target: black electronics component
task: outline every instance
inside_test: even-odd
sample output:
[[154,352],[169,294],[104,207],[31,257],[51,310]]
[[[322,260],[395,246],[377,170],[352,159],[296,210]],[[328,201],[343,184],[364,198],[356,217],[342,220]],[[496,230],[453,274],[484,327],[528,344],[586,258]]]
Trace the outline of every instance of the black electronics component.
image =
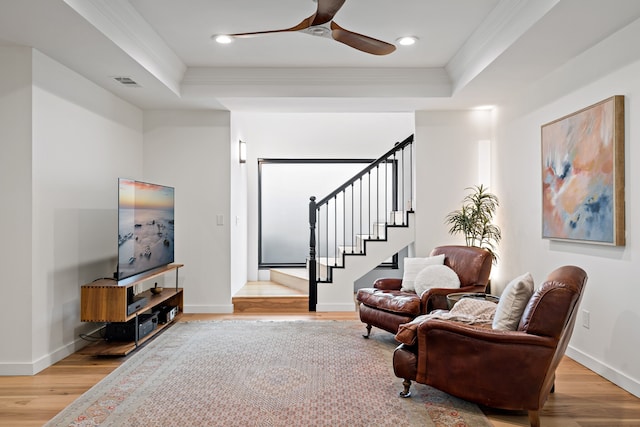
[[132,314],[146,306],[148,302],[148,298],[143,296],[133,296],[129,298],[128,299],[127,312],[127,316],[131,315]]
[[105,339],[109,341],[136,341],[136,322],[138,326],[138,335],[137,339],[139,340],[151,333],[157,326],[158,322],[158,316],[156,312],[152,314],[143,314],[138,316],[137,321],[133,319],[127,322],[118,322],[106,323]]
[[178,307],[172,306],[161,306],[158,315],[158,323],[163,324],[171,322],[175,317],[178,313]]

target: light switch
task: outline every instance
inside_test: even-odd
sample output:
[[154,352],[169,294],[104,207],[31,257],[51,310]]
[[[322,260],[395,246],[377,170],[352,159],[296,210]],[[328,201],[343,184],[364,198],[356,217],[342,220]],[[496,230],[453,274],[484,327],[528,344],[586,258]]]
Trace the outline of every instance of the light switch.
[[216,217],[218,227],[224,225],[224,216],[222,214],[218,214]]

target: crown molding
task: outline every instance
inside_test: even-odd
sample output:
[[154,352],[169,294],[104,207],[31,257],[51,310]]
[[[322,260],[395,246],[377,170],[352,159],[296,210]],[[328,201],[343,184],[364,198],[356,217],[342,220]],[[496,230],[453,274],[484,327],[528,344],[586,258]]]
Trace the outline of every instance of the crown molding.
[[239,68],[216,68],[195,67],[188,68],[183,80],[182,91],[184,95],[197,93],[223,97],[244,96],[278,96],[296,97],[311,96],[325,97],[338,96],[379,97],[447,97],[451,95],[451,84],[447,72],[442,68]]
[[66,4],[74,10],[163,84],[178,96],[180,95],[180,84],[187,67],[173,51],[162,39],[127,0],[63,0]]

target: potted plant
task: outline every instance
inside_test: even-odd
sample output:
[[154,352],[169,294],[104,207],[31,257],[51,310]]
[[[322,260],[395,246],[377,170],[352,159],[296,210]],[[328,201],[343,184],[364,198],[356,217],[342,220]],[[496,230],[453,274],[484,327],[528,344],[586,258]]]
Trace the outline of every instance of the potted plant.
[[459,233],[463,233],[465,237],[466,246],[474,246],[490,250],[495,264],[497,257],[495,250],[497,245],[501,239],[501,231],[499,227],[492,223],[494,215],[499,204],[498,197],[489,192],[487,188],[481,184],[465,189],[471,191],[463,200],[461,209],[449,213],[446,218],[445,223],[450,225],[449,233],[453,235]]

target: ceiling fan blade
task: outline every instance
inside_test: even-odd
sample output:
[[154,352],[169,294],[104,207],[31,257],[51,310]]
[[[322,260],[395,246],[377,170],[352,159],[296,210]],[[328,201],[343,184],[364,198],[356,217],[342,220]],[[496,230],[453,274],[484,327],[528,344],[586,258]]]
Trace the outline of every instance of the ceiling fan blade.
[[276,33],[289,32],[293,32],[303,30],[310,27],[312,22],[315,15],[314,15],[305,19],[297,25],[293,27],[284,29],[253,32],[244,33],[228,34],[229,37],[238,38],[246,38],[268,34]]
[[284,29],[263,31],[243,33],[229,34],[228,37],[241,38],[246,38],[268,34],[274,33],[291,32],[300,31],[308,28],[312,26],[321,25],[331,21],[336,13],[341,9],[346,0],[317,0],[317,9],[315,14],[306,18],[297,25],[293,27]]
[[315,14],[312,18],[311,26],[320,25],[324,24],[332,20],[335,15],[342,7],[346,0],[317,0],[317,10]]
[[364,52],[376,55],[386,55],[395,51],[396,47],[392,44],[370,37],[344,29],[334,22],[331,22],[332,37],[337,41]]

